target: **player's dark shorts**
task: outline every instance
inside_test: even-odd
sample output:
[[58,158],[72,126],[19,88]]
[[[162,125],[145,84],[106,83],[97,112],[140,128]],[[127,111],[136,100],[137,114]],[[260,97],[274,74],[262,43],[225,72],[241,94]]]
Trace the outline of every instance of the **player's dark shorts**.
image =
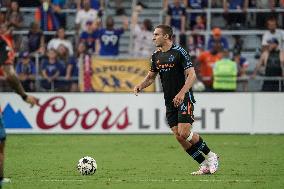
[[178,123],[188,123],[192,124],[194,121],[194,117],[193,113],[194,109],[194,101],[191,97],[190,93],[186,93],[185,96],[183,103],[177,108],[172,104],[174,103],[166,104],[166,116],[168,124],[171,128],[178,125]]
[[0,113],[0,143],[4,141],[5,141],[6,137],[6,134],[3,120],[1,112]]

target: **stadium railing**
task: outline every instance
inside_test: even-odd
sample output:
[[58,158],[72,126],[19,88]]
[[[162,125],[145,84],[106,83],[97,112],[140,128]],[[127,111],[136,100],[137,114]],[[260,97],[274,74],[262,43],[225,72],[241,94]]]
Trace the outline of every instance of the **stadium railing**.
[[[211,1],[209,1],[209,3],[208,8],[202,9],[188,9],[186,10],[187,14],[194,13],[201,13],[205,14],[206,20],[206,26],[205,31],[203,31],[193,32],[196,34],[204,35],[205,37],[206,47],[208,41],[211,34],[212,26],[212,18],[213,14],[220,13],[218,14],[224,13],[224,9],[222,8],[211,8]],[[261,35],[266,31],[264,30],[260,30],[254,29],[256,30],[223,30],[222,33],[224,35]],[[262,9],[250,8],[248,9],[247,9],[246,13],[267,13],[271,12],[271,9]],[[165,15],[165,14],[164,10],[160,10],[160,23],[163,23],[163,19]],[[282,8],[275,8],[273,13],[284,13],[284,9]],[[243,11],[241,10],[228,10],[228,13],[243,13]],[[186,35],[188,35],[192,34],[192,32],[187,30]]]
[[[246,83],[248,86],[248,88],[243,88],[239,87],[237,91],[240,92],[250,92],[261,91],[261,86],[264,81],[279,81],[279,91],[283,91],[284,90],[283,86],[284,82],[284,77],[275,77],[257,76],[253,78],[248,75],[246,76],[238,77],[237,80],[238,85]],[[42,55],[38,53],[33,53],[35,54],[31,54],[31,55],[34,59],[36,67],[35,82],[36,91],[44,91],[40,83],[43,79],[40,72],[40,67],[41,59]],[[111,57],[114,59],[130,59],[134,57],[132,56],[119,56],[115,57]],[[80,85],[80,79],[77,77],[72,77],[69,81],[78,81],[78,85]],[[46,91],[54,92],[55,90],[54,84],[52,81],[51,85],[51,89]],[[258,87],[251,87],[250,83],[254,83],[252,82],[259,82]],[[56,80],[59,81],[66,81],[65,77],[60,77]],[[210,80],[212,78],[205,77],[201,79],[203,80],[202,81]],[[0,76],[0,81],[3,83],[5,78]],[[79,66],[80,69],[82,69],[82,61]],[[80,70],[79,73],[81,74]]]

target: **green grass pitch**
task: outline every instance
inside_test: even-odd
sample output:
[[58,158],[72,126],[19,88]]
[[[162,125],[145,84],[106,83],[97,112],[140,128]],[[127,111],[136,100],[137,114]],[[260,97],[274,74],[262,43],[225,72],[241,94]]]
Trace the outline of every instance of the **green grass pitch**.
[[[190,176],[191,172],[196,170],[198,166],[182,149],[171,135],[9,135],[7,139],[5,170],[6,177],[11,178],[12,182],[4,184],[3,189],[59,189],[63,188],[70,189],[80,188],[85,189],[117,189],[155,189],[171,188],[182,189],[204,188],[209,189],[236,188],[253,189],[257,188],[270,189],[284,188],[284,135],[202,135],[212,149],[220,155],[220,169],[215,175]],[[93,176],[81,176],[77,171],[76,166],[79,159],[87,155],[94,157],[98,164],[98,171]]]

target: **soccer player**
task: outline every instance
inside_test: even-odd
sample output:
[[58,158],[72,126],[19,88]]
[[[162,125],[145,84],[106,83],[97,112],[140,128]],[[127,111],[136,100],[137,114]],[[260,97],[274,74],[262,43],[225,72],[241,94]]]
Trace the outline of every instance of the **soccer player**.
[[[7,25],[5,24],[1,24],[0,29],[0,66],[3,70],[5,74],[6,78],[6,80],[12,89],[14,89],[17,94],[21,96],[24,101],[28,103],[32,106],[38,103],[38,99],[33,96],[29,95],[27,95],[20,82],[16,75],[13,65],[15,54],[13,47],[13,41],[9,30]],[[6,135],[4,128],[4,125],[2,120],[1,109],[0,110],[0,189],[2,186],[2,184],[4,176],[3,171],[4,171],[3,167],[4,163],[4,151]]]
[[[201,165],[198,171],[191,173],[194,175],[199,175],[211,173],[212,174],[216,172],[218,168],[218,156],[210,150],[206,143],[197,133],[193,133],[191,130],[194,119],[193,112],[194,108],[193,103],[195,103],[194,97],[191,89],[196,77],[195,71],[189,56],[187,52],[182,48],[173,44],[172,40],[173,32],[171,27],[167,25],[160,25],[155,28],[153,35],[153,40],[158,50],[153,53],[151,61],[151,68],[147,75],[142,82],[134,87],[134,94],[137,95],[143,89],[149,86],[154,82],[157,75],[159,72],[163,89],[166,108],[166,115],[168,123],[177,140],[188,154]],[[206,160],[203,154],[208,155]]]

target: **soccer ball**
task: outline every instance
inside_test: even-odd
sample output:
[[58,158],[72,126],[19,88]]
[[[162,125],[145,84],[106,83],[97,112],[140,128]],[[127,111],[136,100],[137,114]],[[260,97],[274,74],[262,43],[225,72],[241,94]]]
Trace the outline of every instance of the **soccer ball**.
[[97,168],[97,164],[94,158],[88,156],[84,156],[86,157],[81,158],[78,163],[77,168],[80,173],[80,174],[85,175],[92,175],[96,172]]

